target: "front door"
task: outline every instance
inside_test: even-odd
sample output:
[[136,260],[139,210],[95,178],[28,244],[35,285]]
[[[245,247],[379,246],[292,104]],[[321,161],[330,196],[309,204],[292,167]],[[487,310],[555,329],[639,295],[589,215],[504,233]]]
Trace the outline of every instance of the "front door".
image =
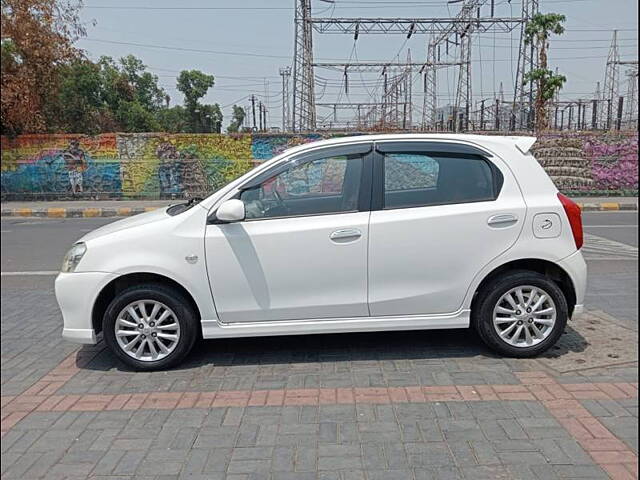
[[210,284],[219,318],[226,323],[352,317],[367,316],[367,250],[369,231],[370,182],[372,163],[367,154],[372,148],[369,143],[320,150],[297,157],[273,169],[273,175],[261,174],[258,184],[254,181],[235,196],[244,202],[247,218],[243,222],[207,225],[206,252]]
[[454,313],[461,307],[467,291],[475,276],[492,260],[510,248],[516,241],[522,228],[526,207],[520,191],[508,168],[497,158],[488,158],[472,148],[441,142],[387,142],[376,145],[374,193],[370,225],[369,282],[369,305],[372,316],[441,314]]

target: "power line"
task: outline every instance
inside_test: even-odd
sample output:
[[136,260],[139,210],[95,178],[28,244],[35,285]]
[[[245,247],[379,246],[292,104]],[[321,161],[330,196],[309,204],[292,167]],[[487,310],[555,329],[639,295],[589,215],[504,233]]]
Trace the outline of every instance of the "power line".
[[285,58],[289,59],[291,56],[277,55],[272,55],[259,53],[245,52],[233,52],[214,50],[179,47],[138,43],[132,42],[127,42],[90,38],[87,37],[82,39],[84,40],[102,43],[135,46],[147,48],[152,48],[166,50],[171,50],[188,52],[199,53],[224,55],[235,56],[245,56],[269,58],[278,58],[280,59]]

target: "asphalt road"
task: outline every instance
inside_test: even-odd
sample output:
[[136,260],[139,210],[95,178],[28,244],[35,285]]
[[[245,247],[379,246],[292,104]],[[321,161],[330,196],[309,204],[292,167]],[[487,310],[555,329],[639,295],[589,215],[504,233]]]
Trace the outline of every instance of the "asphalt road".
[[[588,235],[584,252],[589,265],[589,287],[586,301],[587,307],[602,310],[617,318],[621,323],[636,329],[638,324],[638,216],[636,212],[588,212],[583,215],[585,231]],[[13,301],[4,294],[4,285],[16,286],[21,289],[36,288],[51,288],[54,274],[59,268],[63,255],[73,242],[87,232],[111,222],[115,219],[56,219],[6,218],[1,221],[1,267],[3,288],[2,303]]]

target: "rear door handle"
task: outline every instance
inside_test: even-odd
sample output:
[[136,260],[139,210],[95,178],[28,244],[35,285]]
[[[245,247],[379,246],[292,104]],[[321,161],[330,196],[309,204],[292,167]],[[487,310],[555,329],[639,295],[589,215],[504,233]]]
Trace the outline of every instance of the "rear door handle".
[[360,230],[354,228],[352,229],[342,229],[334,231],[330,234],[329,238],[334,241],[345,240],[350,240],[348,239],[354,240],[362,236],[362,234]]
[[489,226],[497,228],[502,228],[510,226],[517,223],[518,219],[516,215],[510,214],[499,214],[493,216],[489,218],[487,222]]

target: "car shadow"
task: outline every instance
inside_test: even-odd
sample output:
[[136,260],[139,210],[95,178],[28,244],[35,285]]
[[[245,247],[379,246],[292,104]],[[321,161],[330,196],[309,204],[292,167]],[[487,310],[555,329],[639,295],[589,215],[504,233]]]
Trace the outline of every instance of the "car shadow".
[[570,325],[567,326],[563,334],[555,345],[539,357],[544,358],[549,358],[554,359],[559,358],[571,352],[579,353],[584,351],[589,347],[590,343],[586,340],[584,336]]
[[[192,351],[182,363],[172,370],[186,370],[209,366],[241,366],[323,362],[405,360],[425,359],[466,358],[480,355],[486,357],[499,358],[482,344],[481,340],[472,329],[454,329],[452,330],[431,330],[298,335],[245,338],[232,338],[201,340],[197,342]],[[122,371],[133,371],[109,352],[102,341],[104,347],[92,360],[78,367],[84,369],[103,371],[115,369]],[[94,350],[96,346],[86,346],[87,352]]]
[[[487,348],[473,329],[453,329],[449,330],[429,330],[300,335],[240,338],[211,339],[198,341],[189,355],[174,371],[196,369],[205,366],[219,366],[223,367],[309,363],[335,363],[349,361],[377,361],[482,358],[503,358]],[[557,358],[569,352],[583,351],[588,344],[582,335],[569,325],[558,343],[539,358]],[[104,348],[88,362],[77,364],[79,368],[98,371],[114,370],[129,372],[134,371],[117,359],[101,342]],[[96,349],[96,346],[87,346],[87,353]]]

